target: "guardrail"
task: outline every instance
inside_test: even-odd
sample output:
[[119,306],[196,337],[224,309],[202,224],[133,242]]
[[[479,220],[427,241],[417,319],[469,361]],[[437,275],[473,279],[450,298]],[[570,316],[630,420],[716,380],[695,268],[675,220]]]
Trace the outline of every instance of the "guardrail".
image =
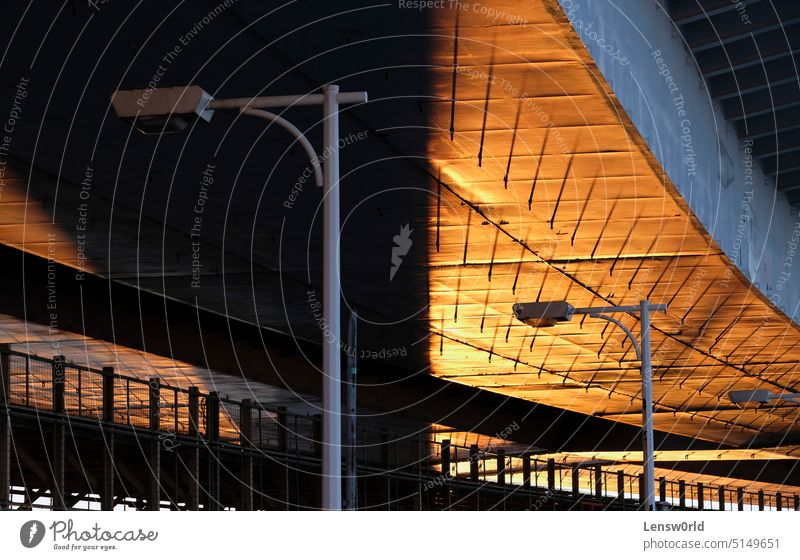
[[[221,397],[215,392],[201,393],[197,387],[181,388],[171,386],[154,377],[148,380],[118,374],[111,368],[97,369],[66,362],[62,355],[50,359],[14,351],[0,346],[0,375],[2,379],[0,402],[93,420],[177,435],[200,438],[209,442],[315,457],[321,456],[321,417],[293,414],[282,407],[273,407],[249,400],[237,401]],[[509,454],[504,451],[454,445],[449,440],[437,441],[415,436],[393,436],[386,430],[361,429],[357,434],[356,457],[358,464],[416,475],[426,480],[426,484],[441,485],[455,481],[496,484],[539,491],[578,501],[616,502],[618,506],[632,508],[640,501],[641,475],[626,472],[618,467],[598,464],[563,464],[528,453]],[[658,499],[665,508],[732,510],[800,510],[800,495],[769,494],[762,491],[755,492],[739,487],[712,486],[662,478],[658,480]]]

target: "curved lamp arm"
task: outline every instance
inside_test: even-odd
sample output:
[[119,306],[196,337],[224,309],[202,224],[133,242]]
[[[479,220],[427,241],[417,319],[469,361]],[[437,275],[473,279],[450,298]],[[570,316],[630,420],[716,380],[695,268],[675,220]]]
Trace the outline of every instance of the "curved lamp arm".
[[593,313],[589,315],[590,317],[603,319],[616,325],[622,329],[626,334],[632,343],[636,353],[637,357],[640,361],[642,359],[640,346],[635,337],[628,327],[618,320],[610,316],[599,313]]
[[299,129],[285,119],[273,113],[264,110],[247,108],[241,108],[240,113],[265,119],[281,126],[293,135],[296,139],[302,145],[310,159],[314,169],[316,186],[323,187],[323,177],[319,157],[310,143]]

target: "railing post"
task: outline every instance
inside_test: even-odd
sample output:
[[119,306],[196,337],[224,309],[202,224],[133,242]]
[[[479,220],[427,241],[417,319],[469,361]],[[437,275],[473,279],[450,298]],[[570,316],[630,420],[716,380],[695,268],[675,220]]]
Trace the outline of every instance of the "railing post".
[[580,476],[579,467],[573,464],[571,473],[572,475],[572,493],[573,497],[577,500],[580,496]]
[[[53,458],[52,471],[53,479],[52,490],[54,510],[66,510],[65,493],[65,457],[66,447],[65,428],[62,419],[58,419],[53,428]],[[52,368],[52,380],[53,412],[61,414],[65,413],[65,404],[64,400],[65,390],[65,356],[58,355],[53,357]]]
[[441,468],[442,474],[445,478],[449,478],[450,476],[451,461],[450,458],[451,451],[450,444],[450,440],[446,439],[441,442]]
[[240,444],[242,448],[242,509],[245,511],[253,511],[253,456],[251,451],[252,443],[252,414],[253,408],[251,399],[246,399],[241,402],[240,409]]
[[718,490],[719,494],[718,503],[719,501],[719,510],[721,511],[725,511],[725,486],[721,485]]
[[659,502],[666,502],[666,491],[667,485],[665,477],[659,477]]
[[479,482],[479,463],[480,459],[479,454],[479,449],[477,444],[470,445],[470,480],[474,482]]
[[783,506],[782,501],[782,493],[780,492],[776,492],[775,497],[776,501],[777,511],[782,511]]
[[552,457],[547,460],[547,480],[548,488],[551,492],[555,492],[555,461]]
[[207,489],[208,497],[208,509],[212,511],[216,511],[220,509],[220,496],[219,492],[220,486],[220,458],[217,451],[217,445],[220,431],[219,428],[220,400],[217,392],[210,392],[207,397],[206,402],[206,437],[208,441],[208,485]]
[[603,498],[603,473],[601,465],[595,465],[594,473],[595,475],[595,497],[599,500]]
[[52,378],[53,412],[63,414],[65,410],[65,357],[61,355],[53,356],[52,371]]
[[284,453],[288,451],[288,440],[287,417],[287,408],[282,406],[277,409],[278,439],[278,450]]
[[800,495],[794,495],[794,510],[796,511],[800,511]]
[[697,504],[698,510],[703,510],[705,506],[704,501],[704,488],[703,483],[699,482],[697,484]]
[[148,511],[160,511],[160,501],[161,487],[160,482],[161,460],[160,418],[161,391],[160,380],[154,377],[149,379],[149,427],[152,432],[151,437],[149,455],[149,478],[147,504]]
[[10,385],[10,366],[9,345],[3,343],[0,347],[0,510],[9,508],[11,499],[10,491],[11,483],[11,428],[10,411],[7,404],[11,402]]
[[186,457],[186,468],[188,472],[187,483],[188,485],[187,508],[192,511],[198,511],[200,504],[200,481],[199,464],[200,444],[199,439],[200,435],[199,394],[199,389],[195,386],[190,386],[188,390],[188,435],[195,440],[185,453]]
[[743,511],[744,509],[744,492],[743,488],[739,487],[741,488],[737,488],[737,507],[738,511]]
[[113,423],[114,417],[114,369],[110,367],[102,367],[102,406],[103,432],[106,448],[103,454],[103,467],[101,509],[105,511],[111,511],[114,507],[114,496],[115,466],[114,462],[115,448],[114,433],[108,424]]
[[686,484],[684,480],[679,480],[679,509],[684,510],[686,509]]
[[496,459],[497,463],[497,483],[501,485],[506,484],[506,455],[505,450],[501,449],[497,451]]
[[758,491],[758,505],[759,511],[764,511],[765,507],[765,503],[764,494],[763,488]]
[[531,453],[526,452],[522,454],[523,474],[523,485],[526,489],[531,487]]
[[625,496],[625,475],[624,471],[617,471],[617,497],[619,501],[622,505],[624,510]]

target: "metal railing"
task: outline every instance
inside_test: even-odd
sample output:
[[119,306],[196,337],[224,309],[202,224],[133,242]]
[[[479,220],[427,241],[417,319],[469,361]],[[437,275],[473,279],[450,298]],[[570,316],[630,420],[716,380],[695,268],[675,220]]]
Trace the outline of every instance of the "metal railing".
[[[30,355],[0,347],[0,402],[92,420],[201,439],[212,442],[313,457],[321,457],[321,417],[294,414],[281,407],[273,407],[248,400],[238,401],[220,397],[217,393],[201,393],[197,387],[179,388],[163,383],[157,377],[147,380],[118,374],[111,368],[97,369],[65,362],[61,355],[51,359]],[[641,501],[641,474],[628,472],[616,465],[559,463],[528,453],[506,453],[503,449],[491,450],[462,446],[418,436],[394,436],[387,430],[362,429],[357,432],[356,455],[359,465],[416,475],[430,483],[440,484],[456,481],[497,485],[536,490],[576,501],[593,501],[633,508]],[[661,478],[657,485],[657,498],[665,507],[679,509],[749,510],[800,510],[800,495],[756,492],[740,487],[713,486]]]

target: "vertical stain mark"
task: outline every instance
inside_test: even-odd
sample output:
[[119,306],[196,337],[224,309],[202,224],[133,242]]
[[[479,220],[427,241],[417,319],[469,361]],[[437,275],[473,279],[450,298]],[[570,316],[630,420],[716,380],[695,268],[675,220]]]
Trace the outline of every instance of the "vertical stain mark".
[[[631,277],[628,282],[628,289],[630,290],[634,281],[641,269],[645,261],[644,256],[639,262],[636,269]],[[650,246],[647,251],[647,255],[651,255],[660,236],[661,229],[658,233],[654,238]],[[652,261],[654,257],[650,259]],[[651,269],[647,269],[648,271]]]
[[611,208],[606,218],[600,233],[598,235],[593,249],[591,253],[591,258],[594,258],[597,250],[607,228],[613,214],[618,204],[620,199],[616,198],[613,203]]
[[456,10],[456,20],[454,36],[453,59],[452,85],[451,96],[450,129],[450,135],[451,141],[453,141],[455,128],[454,124],[455,116],[456,93],[458,69],[458,43],[460,27],[460,10]]
[[482,160],[486,129],[487,119],[489,112],[489,105],[491,90],[491,86],[493,82],[494,61],[495,55],[494,46],[491,52],[485,97],[481,135],[478,156],[478,167],[482,167]]
[[525,253],[525,242],[522,243],[521,254],[518,263],[517,270],[516,270],[514,282],[512,286],[512,295],[515,295],[517,285]]
[[570,158],[567,165],[558,196],[555,205],[551,218],[549,222],[551,231],[553,229],[556,216],[563,194],[565,186],[569,176],[575,155],[574,152]]
[[441,170],[439,170],[437,177],[437,209],[436,242],[436,248],[437,254],[440,250],[440,238],[441,216]]
[[594,177],[592,181],[586,200],[583,206],[574,230],[570,240],[571,246],[574,246],[574,242],[576,237],[577,232],[580,226],[585,213],[588,206],[591,200],[592,194],[596,184],[598,178]]
[[489,268],[488,273],[488,281],[491,282],[492,278],[492,274],[494,261],[496,254],[497,247],[498,245],[499,229],[495,229],[495,236]]
[[629,244],[639,220],[638,216],[634,218],[634,221],[625,239],[612,263],[612,264],[609,270],[609,276],[613,276],[614,270],[617,265],[619,260]]
[[463,264],[466,265],[467,261],[467,253],[469,241],[470,229],[472,212],[468,210],[468,219],[466,228],[463,255]]
[[522,103],[522,97],[519,100],[510,147],[505,174],[503,180],[505,189],[507,189],[512,159],[519,125],[519,121],[521,113]]
[[535,192],[536,185],[539,177],[545,151],[549,135],[550,130],[548,126],[545,131],[545,135],[539,157],[537,161],[537,166],[534,177],[528,201],[528,207],[530,211],[532,207],[532,203]]

